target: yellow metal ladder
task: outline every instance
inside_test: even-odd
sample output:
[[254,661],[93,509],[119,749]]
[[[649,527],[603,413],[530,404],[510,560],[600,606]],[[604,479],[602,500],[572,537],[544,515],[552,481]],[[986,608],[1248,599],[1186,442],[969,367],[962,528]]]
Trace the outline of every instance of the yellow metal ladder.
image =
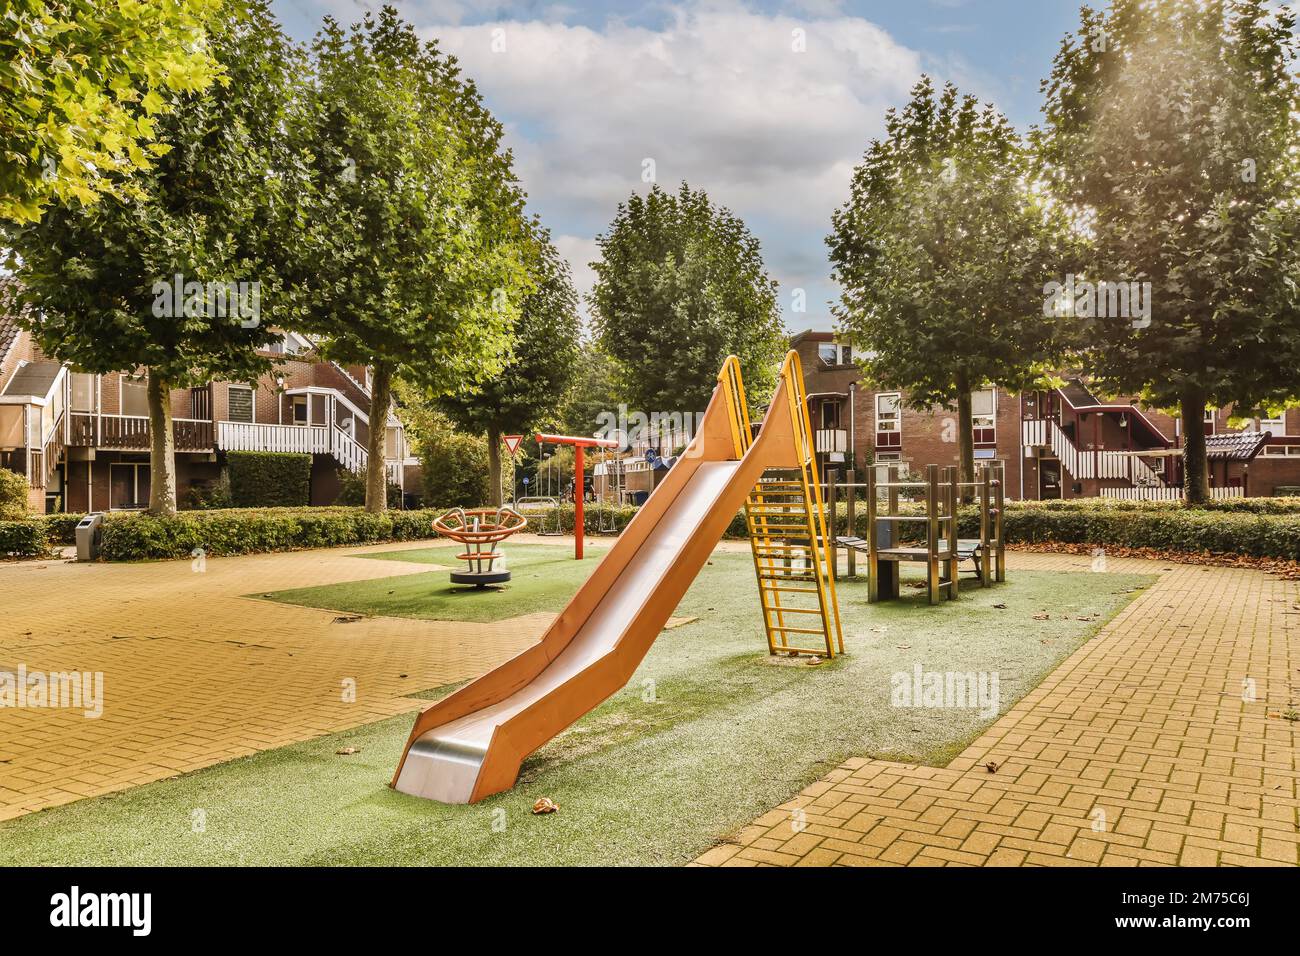
[[[800,466],[789,472],[770,472],[761,477],[745,501],[745,514],[770,654],[809,654],[831,658],[844,651],[840,617],[828,544],[830,539],[820,485],[816,473],[813,437],[797,352],[789,352],[782,368]],[[731,357],[719,376],[728,394],[738,458],[746,452],[754,439],[737,358]],[[813,647],[812,635],[820,635],[821,641]],[[774,406],[768,416],[782,413]]]

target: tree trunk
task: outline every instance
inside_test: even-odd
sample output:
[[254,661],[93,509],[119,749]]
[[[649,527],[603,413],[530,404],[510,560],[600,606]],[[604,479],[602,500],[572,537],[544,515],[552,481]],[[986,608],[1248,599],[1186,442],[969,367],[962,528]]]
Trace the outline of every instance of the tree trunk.
[[387,422],[391,401],[392,367],[384,362],[376,362],[372,369],[371,394],[367,451],[366,494],[365,505],[367,512],[380,513],[387,509],[387,474],[385,465]]
[[964,486],[959,491],[959,500],[964,503],[969,503],[972,499],[974,476],[974,457],[973,434],[972,399],[968,380],[963,376],[958,379],[958,430],[959,480]]
[[1203,389],[1189,388],[1184,390],[1181,399],[1181,411],[1183,438],[1184,498],[1186,506],[1193,507],[1203,505],[1210,500],[1209,480],[1204,423],[1204,413],[1206,402],[1206,395]]
[[489,470],[488,483],[489,504],[493,507],[501,507],[503,503],[501,448],[501,433],[499,428],[490,425],[487,431],[488,455]]
[[177,508],[175,458],[169,385],[151,371],[147,378],[147,396],[149,416],[150,450],[150,494],[149,513],[156,515],[175,515]]

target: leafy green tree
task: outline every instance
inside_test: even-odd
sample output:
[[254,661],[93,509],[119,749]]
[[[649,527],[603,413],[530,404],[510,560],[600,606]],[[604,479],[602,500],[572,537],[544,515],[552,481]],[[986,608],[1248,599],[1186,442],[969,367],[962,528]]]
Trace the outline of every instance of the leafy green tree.
[[385,508],[384,441],[395,373],[439,396],[472,387],[500,372],[510,353],[510,334],[527,286],[523,202],[513,174],[510,154],[501,148],[501,129],[456,65],[387,7],[346,31],[328,17],[313,44],[317,67],[294,136],[310,159],[313,175],[291,228],[303,223],[303,242],[292,245],[288,270],[295,276],[296,293],[306,304],[299,325],[322,336],[324,352],[340,361],[369,365],[372,372],[366,504],[373,512]]
[[620,403],[627,400],[620,387],[618,371],[613,360],[594,343],[585,342],[580,345],[580,352],[576,371],[558,413],[559,430],[565,434],[587,436],[593,434],[600,424],[599,416],[603,413],[615,411]]
[[1080,340],[1091,344],[1085,358],[1105,388],[1139,396],[1155,406],[1180,408],[1184,441],[1185,499],[1189,505],[1203,503],[1209,494],[1202,416],[1207,405],[1236,404],[1239,409],[1275,408],[1299,398],[1300,322],[1297,294],[1300,229],[1297,151],[1300,110],[1296,79],[1297,32],[1293,11],[1257,0],[1164,0],[1160,3],[1116,0],[1106,14],[1083,7],[1079,31],[1063,40],[1045,87],[1045,123],[1035,139],[1056,197],[1075,214],[1091,246],[1079,272],[1095,280],[1151,282],[1151,315],[1137,322],[1121,315],[1074,315]]
[[974,480],[971,390],[990,384],[1020,390],[1044,374],[1056,351],[1055,323],[1043,315],[1043,284],[1052,273],[1062,228],[1030,186],[1026,150],[1005,117],[948,84],[937,97],[929,77],[921,78],[903,110],[887,112],[885,138],[873,141],[852,180],[850,200],[834,214],[829,246],[834,275],[844,291],[836,314],[843,329],[851,335],[867,378],[882,387],[907,390],[909,404],[919,409],[957,407],[961,481]]
[[148,168],[168,147],[157,139],[157,119],[171,110],[176,92],[197,93],[222,75],[207,42],[207,30],[222,14],[223,0],[150,0],[141,3],[118,0],[5,0],[0,17],[0,220],[35,221],[50,201],[88,206],[105,194],[122,195],[130,191],[129,175]]
[[159,136],[172,148],[138,176],[139,194],[105,198],[92,205],[51,205],[40,220],[12,230],[23,293],[33,308],[30,319],[34,336],[44,352],[92,373],[143,370],[147,375],[152,471],[150,511],[164,515],[176,511],[176,490],[170,388],[201,384],[215,377],[252,381],[270,365],[255,349],[273,337],[268,327],[281,318],[278,280],[265,261],[273,237],[271,223],[293,187],[295,162],[281,129],[302,64],[301,54],[281,33],[264,0],[248,0],[229,8],[211,36],[212,51],[229,84],[179,96],[174,110],[159,120]]
[[616,361],[627,398],[641,412],[697,413],[706,407],[724,359],[734,352],[741,360],[748,395],[757,408],[772,391],[786,342],[777,297],[777,284],[765,272],[758,243],[741,220],[725,208],[713,205],[705,192],[682,184],[676,195],[654,186],[644,198],[635,194],[620,206],[608,230],[597,239],[602,259],[592,264],[597,276],[590,298],[599,347]]
[[[483,506],[485,501],[493,500],[493,483],[491,478],[487,440],[482,436],[457,430],[451,420],[440,412],[432,411],[426,417],[426,426],[416,447],[421,460],[425,507],[459,507],[470,508]],[[514,479],[513,467],[506,467],[496,485],[496,500],[500,500],[502,486],[511,487]]]
[[488,486],[492,505],[502,505],[501,435],[506,434],[529,434],[539,423],[555,414],[571,383],[579,357],[580,325],[577,296],[570,277],[569,267],[549,241],[549,235],[535,222],[531,224],[529,267],[533,287],[524,294],[511,335],[514,345],[503,370],[471,389],[460,390],[443,398],[439,404],[461,428],[486,433],[489,464]]

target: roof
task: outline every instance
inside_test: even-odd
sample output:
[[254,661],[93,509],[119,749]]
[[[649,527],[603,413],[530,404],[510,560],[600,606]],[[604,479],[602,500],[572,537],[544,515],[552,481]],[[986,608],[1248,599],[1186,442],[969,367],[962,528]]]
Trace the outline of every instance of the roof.
[[1252,461],[1271,436],[1271,432],[1249,432],[1244,431],[1220,433],[1205,436],[1207,458],[1221,460]]
[[1084,406],[1095,406],[1103,404],[1077,377],[1068,380],[1060,390],[1070,403],[1077,408]]
[[62,367],[58,362],[29,362],[20,365],[11,377],[4,391],[4,396],[32,396],[43,399],[48,396],[57,379]]
[[801,342],[806,340],[820,342],[832,342],[836,341],[836,333],[829,331],[817,331],[809,329],[797,333],[790,337],[790,346],[796,346]]
[[0,277],[0,363],[6,358],[17,339],[20,330],[18,317],[21,310],[14,306],[13,296],[17,288],[17,282],[11,277]]

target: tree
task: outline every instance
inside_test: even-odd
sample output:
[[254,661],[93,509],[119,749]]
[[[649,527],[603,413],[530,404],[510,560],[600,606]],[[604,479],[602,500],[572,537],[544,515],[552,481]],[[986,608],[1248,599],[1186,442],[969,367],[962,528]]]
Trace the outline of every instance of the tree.
[[177,510],[170,388],[204,383],[214,377],[253,380],[271,364],[255,350],[273,337],[269,327],[281,316],[278,278],[266,265],[272,222],[293,186],[295,161],[280,130],[302,62],[299,51],[282,35],[264,0],[249,0],[230,9],[212,34],[212,52],[224,71],[225,84],[200,93],[183,93],[159,124],[160,138],[172,148],[138,176],[139,192],[124,197],[108,196],[93,205],[50,206],[39,221],[15,228],[12,240],[21,260],[18,275],[30,306],[32,332],[43,351],[90,373],[145,370],[150,420],[151,466],[150,512],[167,515]]
[[1079,339],[1087,343],[1086,360],[1105,388],[1138,396],[1157,407],[1179,407],[1183,432],[1185,500],[1192,506],[1210,495],[1202,419],[1205,407],[1235,403],[1240,413],[1297,399],[1300,332],[1296,285],[1300,278],[1297,155],[1300,107],[1295,76],[1297,41],[1294,13],[1259,0],[1166,0],[1158,4],[1116,0],[1106,15],[1084,7],[1079,32],[1064,39],[1045,88],[1045,123],[1034,139],[1056,197],[1074,212],[1091,242],[1082,269],[1091,280],[1151,282],[1151,314],[1137,321],[1123,315],[1074,314]]
[[990,384],[1020,391],[1044,374],[1055,353],[1054,323],[1044,317],[1042,288],[1058,254],[1056,237],[1064,231],[1030,188],[1025,148],[1003,115],[948,84],[937,97],[929,77],[921,78],[904,110],[887,112],[885,139],[873,141],[853,177],[850,198],[834,215],[829,245],[834,277],[844,290],[836,318],[853,340],[867,378],[882,387],[908,390],[908,404],[919,409],[956,406],[961,481],[974,480],[971,390]]
[[597,276],[590,298],[598,344],[618,364],[623,392],[643,413],[697,413],[706,408],[724,359],[733,352],[740,358],[749,399],[757,408],[773,390],[781,356],[787,346],[777,298],[777,284],[765,273],[758,242],[740,219],[726,209],[712,204],[705,192],[683,183],[675,196],[654,185],[646,197],[634,195],[620,206],[608,230],[597,238],[602,259],[592,264]]
[[204,91],[221,73],[205,35],[222,11],[223,0],[153,0],[127,3],[116,0],[13,0],[5,3],[0,23],[0,191],[0,221],[33,222],[50,202],[91,205],[102,196],[130,193],[129,175],[150,169],[155,158],[166,153],[167,145],[157,140],[156,120],[172,109],[172,93]]
[[308,303],[300,325],[321,336],[324,353],[340,361],[368,365],[372,369],[366,507],[375,512],[385,508],[385,436],[394,374],[400,374],[437,396],[472,387],[498,373],[509,356],[509,335],[528,284],[524,256],[523,196],[517,188],[509,153],[501,148],[501,129],[455,64],[387,7],[346,31],[329,18],[313,43],[317,68],[295,138],[310,158],[312,177],[296,216],[305,225],[306,239],[285,270],[294,274],[296,294]]
[[577,296],[570,277],[569,267],[550,242],[548,234],[535,222],[531,224],[529,267],[533,287],[524,294],[512,332],[513,350],[501,371],[472,389],[464,389],[444,397],[439,404],[461,428],[486,433],[489,464],[489,504],[502,505],[501,454],[501,435],[517,433],[527,434],[544,419],[555,414],[571,382],[579,357],[580,325]]
[[[426,507],[481,507],[484,501],[493,499],[493,483],[491,478],[487,442],[482,436],[457,430],[449,418],[437,411],[430,410],[424,417],[425,427],[416,446],[422,464],[422,480]],[[496,500],[500,499],[502,483],[513,486],[514,474],[512,467],[496,481]]]
[[600,422],[600,414],[614,411],[627,397],[620,392],[618,371],[613,360],[593,342],[581,343],[577,369],[558,413],[559,431],[565,434],[585,436],[593,435]]

